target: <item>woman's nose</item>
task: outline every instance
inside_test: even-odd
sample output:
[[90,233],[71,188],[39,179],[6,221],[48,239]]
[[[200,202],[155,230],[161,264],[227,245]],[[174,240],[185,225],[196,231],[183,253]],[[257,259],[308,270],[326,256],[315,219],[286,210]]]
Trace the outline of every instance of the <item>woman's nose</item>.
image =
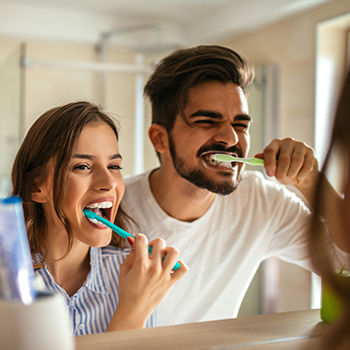
[[221,126],[221,127],[214,136],[214,140],[215,142],[224,144],[228,146],[229,147],[233,146],[237,144],[239,140],[239,138],[235,130],[231,124],[225,124]]
[[100,191],[109,191],[116,187],[118,185],[118,181],[116,177],[111,174],[108,169],[101,169],[95,172],[94,186],[94,189]]

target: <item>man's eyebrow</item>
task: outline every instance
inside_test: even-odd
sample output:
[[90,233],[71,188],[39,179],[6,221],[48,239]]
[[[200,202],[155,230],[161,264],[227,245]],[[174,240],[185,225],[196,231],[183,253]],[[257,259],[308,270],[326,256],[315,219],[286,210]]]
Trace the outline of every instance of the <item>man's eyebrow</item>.
[[[92,155],[84,154],[74,154],[72,158],[86,159],[90,160],[94,160],[96,157]],[[120,159],[118,158],[122,159],[122,156],[118,153],[119,154],[115,154],[108,158],[111,160],[116,159]]]
[[[223,117],[221,113],[216,112],[208,110],[203,110],[201,109],[193,113],[189,116],[190,118],[200,116],[208,117],[214,119],[222,119]],[[251,122],[252,120],[252,118],[247,114],[240,114],[234,117],[234,121],[246,121]]]
[[245,121],[252,122],[252,120],[251,116],[250,116],[247,114],[240,114],[234,117],[234,121]]
[[203,110],[201,109],[193,113],[189,116],[190,118],[200,116],[209,117],[213,119],[222,119],[223,117],[221,113],[216,112],[208,110]]

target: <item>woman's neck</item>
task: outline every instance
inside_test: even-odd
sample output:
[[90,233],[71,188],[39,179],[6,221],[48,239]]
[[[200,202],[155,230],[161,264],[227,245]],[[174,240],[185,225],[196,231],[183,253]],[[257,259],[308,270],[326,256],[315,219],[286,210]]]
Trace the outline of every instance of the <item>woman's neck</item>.
[[[45,259],[45,262],[48,270],[57,284],[61,286],[67,293],[70,296],[74,295],[84,283],[90,271],[90,255],[89,251],[90,247],[80,242],[74,241],[71,249],[65,257],[66,250],[68,245],[68,241],[64,244],[61,242],[57,242],[57,239],[44,241],[48,253]],[[50,237],[56,237],[51,235]]]

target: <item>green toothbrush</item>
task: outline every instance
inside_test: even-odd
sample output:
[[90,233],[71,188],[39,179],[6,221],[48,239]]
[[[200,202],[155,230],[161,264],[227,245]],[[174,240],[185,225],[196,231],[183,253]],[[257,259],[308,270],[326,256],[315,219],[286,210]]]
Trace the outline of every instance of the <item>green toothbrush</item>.
[[222,162],[240,162],[245,163],[256,166],[262,165],[263,166],[264,165],[264,161],[263,159],[255,158],[242,158],[234,157],[230,155],[221,153],[217,153],[219,154],[213,154],[211,157],[215,160]]

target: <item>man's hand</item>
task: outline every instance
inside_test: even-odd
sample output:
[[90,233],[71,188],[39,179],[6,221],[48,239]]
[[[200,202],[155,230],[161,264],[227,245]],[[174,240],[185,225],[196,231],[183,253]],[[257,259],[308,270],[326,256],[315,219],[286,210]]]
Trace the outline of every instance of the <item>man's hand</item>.
[[275,139],[264,149],[262,153],[257,154],[255,157],[264,159],[264,165],[266,173],[269,177],[274,177],[281,183],[287,185],[292,185],[298,188],[306,197],[311,203],[312,201],[314,188],[316,184],[318,176],[318,163],[314,155],[313,149],[304,143],[290,138],[285,139]]

